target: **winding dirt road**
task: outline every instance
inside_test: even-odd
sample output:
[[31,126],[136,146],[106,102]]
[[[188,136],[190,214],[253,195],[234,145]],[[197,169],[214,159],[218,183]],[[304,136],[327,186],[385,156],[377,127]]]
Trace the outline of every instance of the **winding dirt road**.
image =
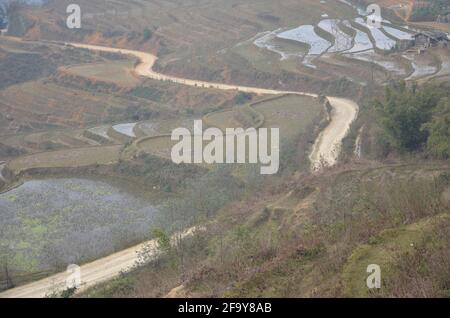
[[[338,157],[342,140],[346,136],[351,124],[355,119],[358,113],[358,105],[351,100],[335,97],[328,97],[332,108],[330,124],[325,128],[317,139],[310,156],[312,171],[319,170],[322,165],[334,165]],[[158,57],[151,54],[138,51],[82,44],[69,44],[75,47],[98,51],[126,54],[136,56],[141,62],[135,67],[135,72],[139,75],[158,80],[163,80],[186,85],[198,87],[212,88],[224,90],[234,90],[258,94],[292,94],[315,97],[318,95],[302,92],[275,90],[202,81],[180,78],[155,72],[153,67]],[[146,245],[155,246],[156,242],[150,241],[97,260],[80,267],[82,284],[80,290],[83,290],[96,284],[112,279],[135,264],[138,258],[137,253]],[[0,294],[0,298],[10,297],[15,298],[36,298],[45,297],[48,293],[65,285],[66,280],[70,274],[63,272],[29,284],[8,290]],[[189,230],[182,235],[190,235],[193,230]]]
[[[92,262],[82,265],[79,269],[81,284],[76,292],[81,292],[95,285],[112,279],[118,276],[123,272],[133,268],[139,260],[139,253],[145,249],[148,257],[156,257],[158,253],[157,244],[156,240],[152,240],[135,246],[110,255]],[[0,293],[0,298],[43,298],[49,296],[55,292],[60,292],[66,289],[66,282],[72,275],[73,271],[69,271],[56,274],[40,280],[21,286]],[[184,238],[192,235],[197,231],[203,229],[194,227],[175,235],[172,238],[172,242],[175,243],[177,239]]]
[[[117,276],[122,272],[132,267],[138,259],[138,253],[148,244],[156,246],[155,242],[151,241],[110,255],[87,264],[80,267],[80,273],[81,285],[78,291],[82,291],[97,284],[111,279]],[[71,272],[62,272],[34,282],[8,290],[4,292],[0,293],[0,298],[43,298],[49,296],[53,293],[58,291],[60,292],[66,289],[66,281],[70,276]]]
[[331,120],[329,124],[320,134],[316,140],[311,153],[309,157],[311,162],[311,169],[314,171],[318,171],[324,166],[332,166],[336,164],[341,149],[342,141],[348,133],[351,124],[356,118],[359,108],[355,102],[347,99],[335,97],[327,97],[333,108],[331,112]]
[[[323,166],[332,166],[337,162],[343,138],[345,137],[349,130],[351,123],[356,119],[359,108],[355,102],[349,99],[327,96],[328,99],[333,109],[331,115],[331,122],[324,130],[317,139],[310,157],[312,171],[317,171]],[[234,90],[262,95],[269,94],[269,95],[292,94],[314,97],[318,97],[317,94],[295,91],[289,91],[268,89],[203,81],[176,77],[159,73],[152,69],[157,60],[157,56],[145,52],[133,50],[115,48],[84,44],[70,43],[71,46],[97,51],[125,54],[137,57],[141,62],[136,66],[135,71],[138,75],[157,80],[168,81],[180,84],[197,87],[212,88],[223,90]]]

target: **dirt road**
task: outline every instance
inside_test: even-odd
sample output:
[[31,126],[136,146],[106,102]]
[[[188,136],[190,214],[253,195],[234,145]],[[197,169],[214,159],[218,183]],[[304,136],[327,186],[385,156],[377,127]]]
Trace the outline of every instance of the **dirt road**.
[[309,157],[311,162],[311,167],[313,171],[318,171],[324,166],[333,166],[337,161],[341,148],[342,140],[346,135],[350,128],[350,125],[356,118],[358,110],[358,105],[353,101],[346,99],[334,97],[328,97],[330,103],[333,107],[331,114],[331,122],[321,133],[314,144],[313,149]]
[[[318,171],[322,165],[332,166],[336,163],[340,151],[342,140],[348,132],[351,123],[356,119],[359,107],[356,103],[348,99],[333,97],[327,97],[333,109],[331,116],[331,122],[327,128],[321,133],[314,146],[313,151],[310,157],[312,171]],[[196,87],[213,88],[223,90],[235,90],[249,93],[278,95],[276,94],[294,94],[306,96],[317,97],[317,94],[303,92],[293,91],[276,90],[211,82],[188,79],[162,74],[154,71],[153,67],[158,58],[154,55],[139,51],[106,47],[91,45],[70,43],[73,47],[83,48],[91,50],[125,54],[137,57],[141,62],[135,67],[135,72],[139,75],[157,80],[162,80]]]
[[[156,241],[152,240],[121,251],[81,266],[79,269],[81,284],[77,292],[81,292],[99,283],[107,281],[118,276],[122,272],[133,267],[138,260],[138,252],[144,249],[149,251],[148,256],[157,256],[158,251]],[[66,287],[66,280],[71,276],[71,272],[62,272],[41,280],[11,289],[4,292],[0,293],[0,298],[43,298],[56,291],[63,291]],[[177,236],[183,238],[192,235],[196,230],[196,228],[191,228]],[[172,240],[175,241],[177,235],[173,235]]]
[[[87,264],[80,267],[81,280],[82,284],[80,288],[80,291],[99,283],[116,277],[120,272],[132,267],[135,263],[137,259],[137,252],[143,248],[144,244],[142,244],[108,256]],[[0,294],[0,298],[43,298],[58,290],[61,291],[66,289],[66,281],[69,277],[70,273],[63,272],[38,281],[14,288],[6,291]]]
[[[349,129],[350,125],[356,117],[358,112],[358,105],[354,102],[345,98],[328,97],[332,108],[331,121],[317,139],[310,157],[313,171],[319,169],[322,164],[332,165],[336,163],[342,141]],[[157,80],[164,80],[191,86],[229,90],[235,90],[258,94],[294,94],[314,97],[318,95],[303,92],[275,90],[200,81],[175,77],[158,73],[152,70],[158,57],[148,53],[137,51],[81,44],[70,44],[76,47],[100,51],[127,54],[138,57],[142,63],[137,65],[135,70],[137,74]],[[144,245],[155,245],[155,241],[150,241],[100,259],[80,267],[82,284],[80,291],[94,285],[116,277],[123,271],[134,265],[137,259],[137,251],[141,250]],[[44,297],[54,290],[65,286],[66,279],[71,275],[67,273],[60,273],[50,277],[0,293],[0,298],[5,297],[20,298],[18,297],[35,298]],[[190,235],[194,230],[187,230],[183,235]]]

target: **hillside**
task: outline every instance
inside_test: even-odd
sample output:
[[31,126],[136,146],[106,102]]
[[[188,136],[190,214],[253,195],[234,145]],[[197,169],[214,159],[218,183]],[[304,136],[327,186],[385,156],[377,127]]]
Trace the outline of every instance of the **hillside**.
[[[216,219],[210,222],[205,230],[184,241],[182,246],[172,249],[163,257],[122,277],[88,291],[82,296],[93,297],[159,297],[167,295],[174,297],[390,297],[406,297],[413,296],[440,297],[448,294],[445,283],[450,260],[446,251],[448,247],[449,165],[433,164],[412,164],[383,167],[360,165],[356,167],[343,167],[336,171],[331,171],[319,177],[301,177],[275,189],[252,192],[252,199],[236,203],[220,212]],[[371,294],[365,285],[366,267],[374,263],[383,267],[383,289]],[[430,265],[427,275],[420,272],[415,261]],[[419,286],[424,289],[411,289],[412,280]],[[428,259],[434,259],[438,263],[428,263]]]
[[[35,3],[15,3],[7,7],[8,27],[0,36],[0,298],[42,297],[59,298],[357,298],[450,297],[450,35],[435,17],[446,12],[448,1],[379,0],[383,19],[379,27],[372,27],[365,8],[372,2],[363,0],[277,0],[178,0],[116,1],[80,0],[82,28],[70,29],[66,24],[68,0],[52,0]],[[81,280],[73,286],[66,279],[70,269],[81,270]],[[371,269],[381,277],[370,282]]]

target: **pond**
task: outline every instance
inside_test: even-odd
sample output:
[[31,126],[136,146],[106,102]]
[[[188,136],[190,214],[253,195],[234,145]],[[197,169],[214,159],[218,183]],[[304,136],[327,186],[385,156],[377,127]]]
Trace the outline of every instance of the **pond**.
[[328,49],[327,53],[334,53],[343,51],[348,50],[352,48],[352,37],[341,30],[339,24],[340,20],[334,19],[324,19],[319,22],[318,26],[322,29],[331,34],[332,34],[335,40],[334,45]]
[[378,49],[383,50],[389,50],[395,47],[396,43],[397,42],[393,40],[384,34],[381,30],[381,28],[372,27],[372,28],[368,27],[368,26],[365,20],[359,17],[355,19],[355,22],[363,27],[368,29],[371,33],[372,36],[375,41],[375,45]]
[[302,25],[297,28],[285,31],[276,35],[278,38],[300,42],[308,44],[310,48],[308,53],[303,60],[303,64],[308,67],[317,68],[312,62],[315,58],[326,52],[332,45],[329,41],[317,35],[312,25]]
[[104,181],[78,178],[53,178],[49,179],[28,181],[19,187],[0,195],[0,256],[8,258],[8,265],[12,271],[29,272],[51,270],[86,261],[110,254],[147,238],[157,217],[157,209],[146,196],[132,194],[123,187],[114,185]]
[[135,138],[136,136],[134,132],[134,127],[135,127],[137,123],[127,123],[123,124],[120,124],[113,126],[113,129],[122,134],[130,137]]
[[284,39],[296,41],[305,43],[310,46],[309,55],[320,55],[326,52],[328,48],[332,45],[329,41],[323,38],[316,34],[314,30],[314,26],[310,25],[303,25],[299,27],[294,29],[288,30],[278,34],[277,37]]

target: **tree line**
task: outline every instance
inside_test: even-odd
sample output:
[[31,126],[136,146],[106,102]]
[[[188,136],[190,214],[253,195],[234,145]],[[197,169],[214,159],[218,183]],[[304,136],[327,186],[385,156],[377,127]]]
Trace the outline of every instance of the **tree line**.
[[379,121],[387,138],[390,148],[405,152],[410,152],[425,151],[429,155],[438,159],[446,159],[450,158],[450,84],[446,83],[438,84],[433,83],[420,86],[416,84],[409,86],[404,82],[398,82],[390,84],[386,89],[384,98],[375,100],[373,104],[377,112]]

